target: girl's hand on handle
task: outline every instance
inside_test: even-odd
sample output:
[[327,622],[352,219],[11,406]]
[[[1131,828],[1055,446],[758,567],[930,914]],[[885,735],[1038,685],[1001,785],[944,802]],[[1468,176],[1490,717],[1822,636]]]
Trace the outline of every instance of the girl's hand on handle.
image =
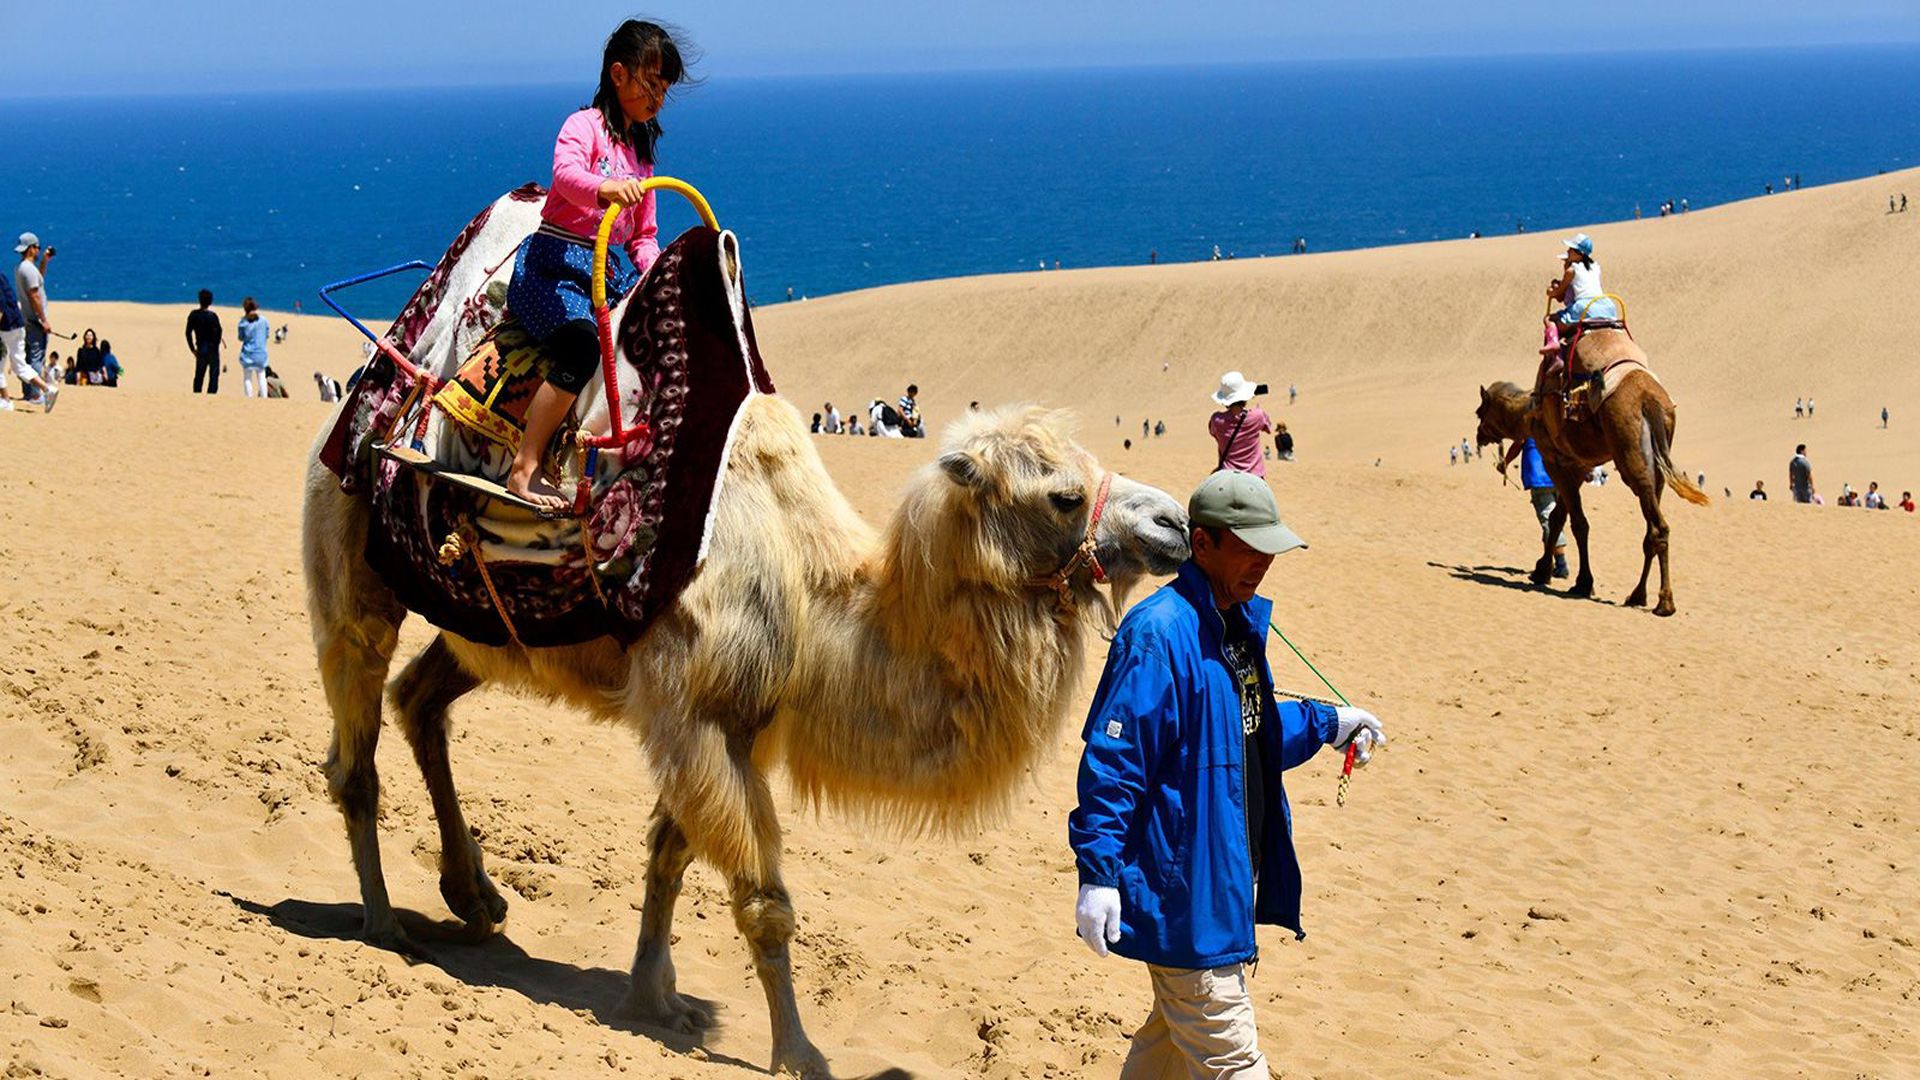
[[618,202],[624,207],[630,208],[638,205],[644,197],[645,191],[639,179],[609,179],[601,183],[598,191],[599,199],[603,206]]

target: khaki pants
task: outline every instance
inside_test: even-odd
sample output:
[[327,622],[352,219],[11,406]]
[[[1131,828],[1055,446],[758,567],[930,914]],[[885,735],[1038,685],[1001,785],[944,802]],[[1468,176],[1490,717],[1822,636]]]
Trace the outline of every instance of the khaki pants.
[[1269,1080],[1266,1058],[1258,1049],[1256,1023],[1241,963],[1212,969],[1185,970],[1148,965],[1154,992],[1154,1007],[1145,1024],[1135,1033],[1129,1054],[1120,1073],[1121,1080]]

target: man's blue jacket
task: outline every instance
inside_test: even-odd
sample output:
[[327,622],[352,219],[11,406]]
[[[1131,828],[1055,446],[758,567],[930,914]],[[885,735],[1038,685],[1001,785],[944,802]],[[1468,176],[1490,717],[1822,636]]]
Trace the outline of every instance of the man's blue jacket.
[[[1333,708],[1308,702],[1275,703],[1264,647],[1272,603],[1258,597],[1224,611],[1216,608],[1206,576],[1189,561],[1174,580],[1132,609],[1121,623],[1088,716],[1078,782],[1079,802],[1068,823],[1081,885],[1114,886],[1121,894],[1122,928],[1114,953],[1157,965],[1186,969],[1217,967],[1256,959],[1255,922],[1280,925],[1303,937],[1299,916],[1302,886],[1280,771],[1300,765],[1333,739],[1338,725]],[[1255,641],[1267,712],[1260,729],[1265,814],[1257,898],[1247,830],[1243,770],[1245,742],[1237,683],[1223,655],[1222,642],[1228,619],[1242,623]]]

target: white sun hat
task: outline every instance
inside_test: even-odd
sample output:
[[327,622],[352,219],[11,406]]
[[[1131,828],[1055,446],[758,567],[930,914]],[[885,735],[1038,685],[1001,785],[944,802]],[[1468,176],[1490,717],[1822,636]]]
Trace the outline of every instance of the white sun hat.
[[1214,402],[1222,406],[1250,401],[1263,387],[1248,379],[1240,371],[1231,371],[1222,376],[1220,387],[1211,397]]

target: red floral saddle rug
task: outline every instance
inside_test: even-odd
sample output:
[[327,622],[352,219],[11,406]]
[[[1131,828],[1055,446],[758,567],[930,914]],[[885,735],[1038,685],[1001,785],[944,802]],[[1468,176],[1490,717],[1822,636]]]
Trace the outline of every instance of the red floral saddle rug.
[[[774,392],[759,355],[743,291],[737,242],[731,233],[694,227],[666,248],[638,286],[614,311],[619,402],[610,402],[597,373],[548,451],[549,470],[569,492],[590,473],[588,511],[579,517],[547,518],[448,477],[500,481],[519,443],[526,401],[544,376],[545,357],[499,309],[515,246],[537,223],[539,190],[531,185],[499,200],[465,228],[385,336],[429,379],[413,380],[378,353],[348,396],[321,455],[347,491],[370,499],[372,511],[365,557],[402,603],[446,631],[488,645],[559,646],[609,636],[629,644],[678,596],[701,562],[736,419],[752,394]],[[593,469],[571,438],[573,431],[606,432],[616,406],[631,429],[645,424],[646,438],[596,453]],[[387,444],[419,448],[393,457],[374,451]],[[425,460],[414,468],[395,457]]]

